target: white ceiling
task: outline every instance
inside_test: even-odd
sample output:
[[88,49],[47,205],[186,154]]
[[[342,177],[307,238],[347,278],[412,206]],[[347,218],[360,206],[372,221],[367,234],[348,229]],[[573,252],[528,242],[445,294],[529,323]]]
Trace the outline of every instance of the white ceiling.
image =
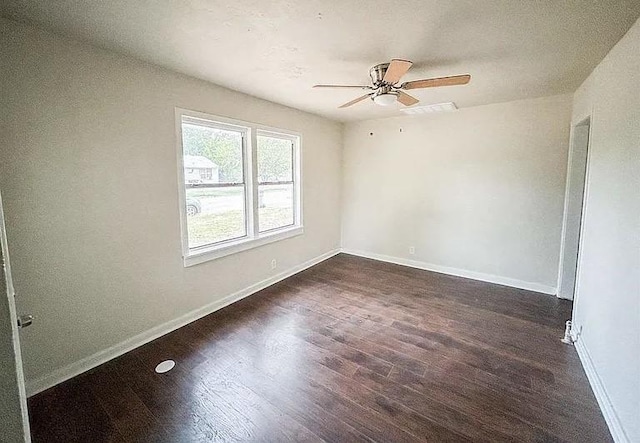
[[382,108],[367,100],[347,109],[336,109],[339,105],[363,93],[358,90],[314,90],[310,87],[317,83],[367,84],[369,67],[393,58],[409,59],[416,63],[402,81],[428,77],[470,73],[472,78],[470,85],[411,91],[424,104],[453,101],[462,107],[573,92],[640,15],[640,0],[410,0],[400,1],[370,0],[164,0],[3,0],[0,4],[0,14],[9,18],[35,24],[196,77],[255,96],[342,121],[400,115],[398,107]]

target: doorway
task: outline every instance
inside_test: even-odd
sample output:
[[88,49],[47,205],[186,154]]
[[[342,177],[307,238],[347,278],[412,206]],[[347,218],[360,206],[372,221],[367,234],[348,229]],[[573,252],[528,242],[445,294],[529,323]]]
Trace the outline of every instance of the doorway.
[[567,175],[567,186],[565,198],[565,205],[559,275],[558,297],[566,299],[573,300],[575,293],[581,231],[587,170],[590,129],[590,117],[574,126],[572,133]]

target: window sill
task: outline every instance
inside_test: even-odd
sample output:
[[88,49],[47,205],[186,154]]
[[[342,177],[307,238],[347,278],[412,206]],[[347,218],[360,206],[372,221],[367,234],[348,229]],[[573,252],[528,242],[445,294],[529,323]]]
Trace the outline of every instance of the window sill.
[[289,228],[263,234],[259,238],[243,239],[228,243],[222,246],[215,246],[197,251],[183,257],[184,267],[188,267],[243,251],[259,247],[271,243],[293,237],[303,234],[303,226],[294,226]]

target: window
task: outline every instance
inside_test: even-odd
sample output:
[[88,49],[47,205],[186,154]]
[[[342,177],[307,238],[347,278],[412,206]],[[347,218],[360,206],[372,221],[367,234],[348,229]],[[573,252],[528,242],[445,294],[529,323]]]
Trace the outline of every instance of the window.
[[259,209],[259,232],[263,232],[290,226],[295,223],[294,210],[294,173],[293,169],[294,157],[294,140],[289,137],[285,137],[275,134],[264,134],[258,131],[257,142]]
[[300,183],[300,137],[294,133],[184,110],[176,110],[179,147],[180,169],[181,220],[184,264],[188,266],[293,236],[302,234]]

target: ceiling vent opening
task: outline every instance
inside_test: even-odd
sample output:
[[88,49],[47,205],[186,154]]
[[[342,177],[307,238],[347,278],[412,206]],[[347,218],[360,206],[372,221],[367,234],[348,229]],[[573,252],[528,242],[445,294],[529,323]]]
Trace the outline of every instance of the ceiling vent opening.
[[454,102],[446,102],[444,103],[440,103],[422,106],[417,106],[405,108],[400,109],[400,111],[406,114],[410,114],[414,115],[419,114],[428,114],[435,113],[450,112],[454,111],[458,109]]

